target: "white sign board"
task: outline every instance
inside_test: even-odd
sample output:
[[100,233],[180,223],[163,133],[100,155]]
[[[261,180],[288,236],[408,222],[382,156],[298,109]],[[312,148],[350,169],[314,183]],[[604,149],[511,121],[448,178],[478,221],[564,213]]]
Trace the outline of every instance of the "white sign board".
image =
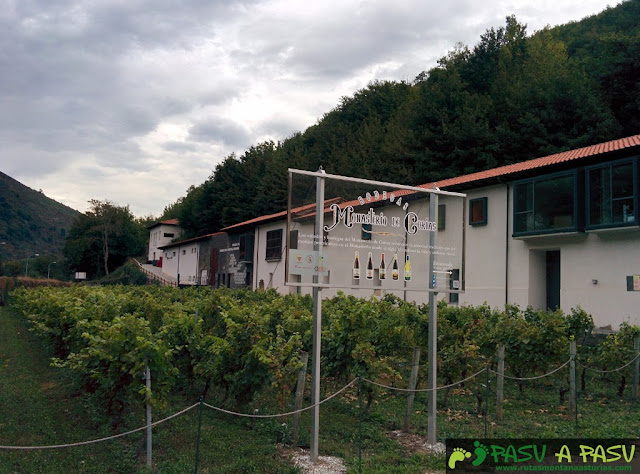
[[[294,170],[290,170],[286,285],[416,291],[460,292],[464,290],[464,226],[465,195],[361,179]],[[318,177],[323,180],[325,192],[322,229],[317,230],[315,188]]]

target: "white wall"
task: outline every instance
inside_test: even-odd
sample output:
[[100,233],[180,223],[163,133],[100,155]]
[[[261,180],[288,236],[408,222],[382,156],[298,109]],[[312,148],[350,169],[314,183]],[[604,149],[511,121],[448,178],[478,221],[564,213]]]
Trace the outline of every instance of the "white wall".
[[[351,230],[340,224],[328,233],[330,245],[329,258],[330,274],[323,278],[323,283],[340,286],[340,288],[326,288],[321,291],[324,298],[332,297],[342,288],[346,293],[361,297],[381,296],[388,293],[420,303],[428,301],[428,293],[424,291],[405,291],[405,286],[410,289],[428,288],[429,283],[426,279],[428,260],[427,247],[429,243],[429,232],[423,231],[409,237],[411,263],[413,276],[410,282],[405,283],[402,273],[404,267],[405,257],[404,241],[405,237],[404,224],[397,231],[389,226],[373,226],[371,240],[366,242],[360,241],[362,225],[356,223]],[[259,288],[262,280],[265,288],[273,287],[284,293],[291,292],[310,293],[309,287],[285,287],[285,254],[280,262],[265,261],[266,237],[268,230],[283,229],[283,239],[286,239],[286,221],[284,220],[256,227],[256,244],[254,250],[254,288]],[[441,203],[447,206],[447,226],[444,232],[439,232],[437,246],[454,246],[461,252],[462,199],[441,197]],[[295,223],[294,229],[298,231],[298,250],[313,250],[314,220]],[[376,214],[384,213],[385,217],[390,221],[392,217],[398,217],[403,224],[406,212],[402,207],[389,203],[383,207],[375,207]],[[428,216],[429,202],[427,198],[410,202],[408,211],[416,212],[422,220]],[[354,280],[351,276],[356,249],[359,253],[362,275],[360,280]],[[372,253],[375,278],[371,281],[365,281],[365,269],[370,249]],[[393,258],[397,252],[401,275],[398,281],[391,281],[391,269]],[[383,285],[379,278],[379,264],[383,251],[388,271],[388,276]],[[460,263],[455,259],[444,270],[460,269]],[[325,215],[325,225],[329,225],[333,214],[329,213]],[[380,235],[375,232],[397,232],[398,235]],[[356,208],[356,212],[367,212],[369,207]],[[311,282],[311,276],[302,276],[303,281]],[[438,278],[446,278],[448,282],[449,275],[439,275]],[[422,245],[425,250],[420,250],[416,245]],[[298,277],[292,277],[292,281],[298,281]]]
[[[253,288],[259,288],[262,280],[265,289],[271,288],[275,288],[282,293],[288,293],[289,291],[285,284],[285,260],[286,230],[286,219],[256,227],[255,234]],[[267,231],[282,229],[282,256],[281,260],[269,261],[265,260],[266,254],[266,243]]]
[[[616,330],[623,321],[640,325],[640,292],[627,292],[626,287],[626,275],[640,274],[640,229],[615,229],[564,234],[551,234],[522,238],[513,238],[513,185],[493,185],[467,191],[466,217],[466,292],[460,295],[460,304],[478,305],[486,303],[495,308],[503,308],[506,302],[525,308],[530,305],[543,310],[546,305],[546,251],[560,251],[560,308],[566,313],[579,306],[593,316],[596,327],[611,325]],[[265,260],[266,232],[275,229],[283,229],[283,247],[286,242],[286,219],[257,227],[254,251],[254,288],[258,288],[261,279],[266,287],[272,287],[283,293],[300,291],[307,294],[309,287],[300,290],[285,286],[285,249],[281,261],[271,262]],[[446,229],[437,233],[438,245],[449,245],[460,248],[462,244],[462,200],[441,195],[440,204],[446,204]],[[332,247],[330,283],[334,284],[338,281],[353,282],[350,278],[355,250],[345,245],[344,250]],[[468,224],[469,200],[487,196],[487,226],[472,226]],[[380,296],[388,292],[405,297],[401,287],[394,289],[345,289],[345,293],[361,297]],[[411,258],[415,276],[425,271],[427,256]],[[406,299],[422,303],[428,301],[428,292],[406,291]],[[403,216],[404,212],[396,206],[390,204],[380,209],[389,217],[396,215]],[[299,234],[313,235],[313,222],[297,223]],[[330,232],[330,238],[339,238],[350,234],[343,226]],[[312,250],[312,240],[301,238],[298,248]],[[411,202],[410,211],[429,204],[426,199]],[[333,288],[321,291],[324,298],[334,296],[339,289]],[[364,272],[368,251],[360,250],[361,267]],[[404,261],[404,248],[398,251],[401,268]],[[385,258],[390,268],[393,255],[386,252]],[[375,251],[376,278],[380,250]],[[439,293],[439,299],[448,298],[447,294]],[[413,282],[426,286],[428,282]]]
[[[163,257],[163,252],[158,248],[170,244],[172,240],[182,235],[182,231],[178,226],[161,224],[150,229],[149,242],[148,261],[159,260],[162,255]],[[165,234],[173,234],[173,236],[165,237]]]
[[163,263],[162,272],[174,278],[179,278],[179,283],[186,285],[195,285],[199,282],[198,260],[200,249],[199,242],[182,245],[178,245],[170,248],[163,251]]

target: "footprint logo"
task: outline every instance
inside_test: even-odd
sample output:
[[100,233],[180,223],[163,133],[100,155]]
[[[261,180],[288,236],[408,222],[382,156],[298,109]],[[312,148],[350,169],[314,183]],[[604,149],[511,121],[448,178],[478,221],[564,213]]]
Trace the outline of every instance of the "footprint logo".
[[478,441],[475,441],[474,444],[475,448],[474,453],[476,455],[476,459],[472,463],[473,466],[478,466],[483,463],[486,458],[488,454],[488,450],[486,446],[482,444]]
[[471,453],[462,448],[454,448],[452,453],[448,461],[448,467],[451,469],[455,469],[456,463],[470,457]]

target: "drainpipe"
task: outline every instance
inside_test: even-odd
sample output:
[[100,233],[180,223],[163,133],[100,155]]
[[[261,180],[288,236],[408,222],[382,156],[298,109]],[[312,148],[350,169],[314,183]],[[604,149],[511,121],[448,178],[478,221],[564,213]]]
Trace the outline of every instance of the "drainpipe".
[[254,246],[254,256],[253,275],[253,279],[254,283],[253,286],[253,290],[257,290],[259,285],[259,252],[260,233],[260,229],[257,225],[254,231],[254,237],[255,241]]
[[498,177],[498,181],[506,187],[506,217],[505,240],[505,307],[509,302],[509,244],[510,236],[509,232],[510,222],[510,188],[509,184],[504,182]]

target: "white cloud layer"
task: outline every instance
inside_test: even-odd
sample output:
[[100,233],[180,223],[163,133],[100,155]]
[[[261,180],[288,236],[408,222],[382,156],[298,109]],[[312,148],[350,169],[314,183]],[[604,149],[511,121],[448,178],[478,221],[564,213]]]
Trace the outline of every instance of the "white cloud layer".
[[0,0],[0,171],[82,212],[90,199],[108,199],[131,208],[136,215],[156,214],[209,176],[217,164],[231,153],[241,154],[249,147],[267,139],[280,140],[307,128],[346,97],[375,79],[410,80],[433,65],[459,41],[472,47],[487,28],[504,26],[506,16],[513,14],[533,32],[547,26],[561,24],[600,12],[608,6],[606,0],[513,0],[488,3],[466,0],[431,2],[416,0],[325,0],[317,3],[304,0],[85,0]]

